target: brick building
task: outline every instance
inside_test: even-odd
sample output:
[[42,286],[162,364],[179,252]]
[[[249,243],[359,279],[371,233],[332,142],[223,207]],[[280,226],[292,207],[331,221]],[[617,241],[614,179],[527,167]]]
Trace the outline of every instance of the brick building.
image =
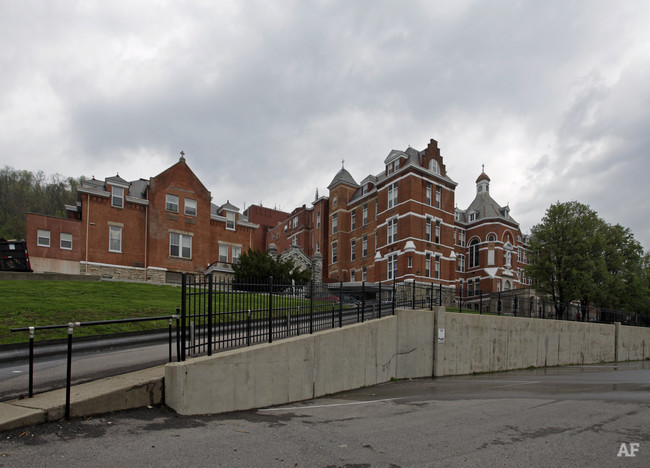
[[458,184],[449,177],[436,141],[432,140],[422,152],[409,147],[405,151],[392,150],[384,160],[384,169],[378,175],[368,175],[359,184],[343,166],[328,186],[329,196],[318,198],[310,209],[304,205],[293,212],[267,235],[267,244],[272,241],[281,253],[292,246],[301,248],[308,256],[318,251],[323,255],[323,278],[330,282],[414,282],[439,286],[455,296],[462,295],[465,301],[478,301],[479,294],[516,289],[529,284],[523,274],[527,254],[526,241],[517,223],[510,215],[508,206],[502,207],[489,196],[490,178],[483,172],[478,176],[475,199],[466,210],[455,209],[455,191]]
[[[181,273],[212,273],[217,276],[232,275],[232,265],[244,251],[251,247],[264,248],[264,237],[259,234],[260,225],[252,222],[233,205],[227,202],[219,206],[212,203],[212,195],[187,165],[185,158],[181,156],[180,161],[150,180],[142,179],[128,182],[117,175],[101,181],[95,179],[84,182],[78,189],[78,203],[74,206],[66,206],[67,220],[29,213],[27,217],[27,241],[33,270],[38,271],[90,274],[126,279],[159,281],[177,281]],[[252,209],[259,218],[265,218],[264,208]],[[284,217],[271,211],[267,216]]]

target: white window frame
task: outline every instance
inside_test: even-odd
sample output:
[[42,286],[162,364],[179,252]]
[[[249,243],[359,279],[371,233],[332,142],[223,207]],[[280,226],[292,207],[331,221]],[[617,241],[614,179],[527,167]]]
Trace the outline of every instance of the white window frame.
[[319,230],[321,226],[321,214],[319,211],[317,214],[317,221],[316,226]]
[[435,255],[434,275],[434,278],[440,279],[440,255]]
[[228,254],[229,246],[226,244],[219,244],[219,262],[222,263],[228,263]]
[[239,259],[241,255],[242,250],[242,246],[232,246],[232,263],[235,264],[239,262]]
[[441,222],[438,218],[435,223],[435,243],[440,244],[441,238]]
[[166,211],[177,213],[179,212],[179,197],[176,195],[170,194],[166,194]]
[[436,192],[435,207],[439,209],[441,208],[441,204],[442,192],[441,186],[436,186]]
[[113,207],[120,208],[124,208],[124,187],[112,186],[111,205]]
[[356,229],[356,210],[352,210],[351,213],[351,228],[352,230]]
[[432,184],[427,182],[426,189],[426,205],[432,206]]
[[398,269],[397,259],[397,254],[392,254],[387,256],[387,279],[390,280],[394,279],[397,277]]
[[338,231],[338,213],[334,213],[332,216],[332,234],[336,234]]
[[396,181],[388,186],[388,209],[394,208],[398,203],[398,185]]
[[357,260],[356,259],[356,241],[357,240],[353,239],[351,241],[351,255],[350,257],[351,261]]
[[426,219],[425,234],[425,238],[427,242],[430,242],[431,240],[431,225],[432,219],[431,217],[427,217]]
[[367,204],[364,204],[363,209],[363,226],[366,226],[368,223],[368,208]]
[[391,244],[395,242],[397,242],[397,224],[398,218],[394,217],[387,220],[387,244]]
[[109,225],[109,247],[107,251],[117,253],[122,253],[122,237],[123,229],[121,226],[117,226]]
[[332,262],[333,264],[337,263],[338,259],[338,255],[337,242],[333,242],[332,245]]
[[197,215],[197,200],[188,198],[184,198],[184,214],[187,216],[191,216],[196,217]]
[[368,267],[364,266],[362,268],[362,281],[367,281],[367,268]]
[[463,254],[458,254],[457,259],[457,271],[460,272],[464,272],[465,270],[465,255]]
[[430,277],[431,273],[431,254],[427,252],[425,255],[425,277]]
[[71,233],[67,233],[63,232],[60,235],[60,249],[67,250],[72,250],[73,246],[73,238]]
[[[170,257],[188,259],[192,259],[192,235],[179,233],[175,232],[170,232],[170,244],[169,253]],[[176,255],[173,252],[173,247],[177,247],[178,251]],[[177,242],[173,243],[175,239]],[[188,250],[186,255],[186,249]]]
[[235,231],[236,227],[236,215],[235,213],[230,211],[226,211],[226,229],[229,230]]
[[364,258],[367,256],[368,252],[368,244],[367,235],[364,235],[362,239],[362,257]]
[[47,247],[49,248],[51,244],[51,232],[48,230],[38,229],[37,232],[37,246],[43,247]]

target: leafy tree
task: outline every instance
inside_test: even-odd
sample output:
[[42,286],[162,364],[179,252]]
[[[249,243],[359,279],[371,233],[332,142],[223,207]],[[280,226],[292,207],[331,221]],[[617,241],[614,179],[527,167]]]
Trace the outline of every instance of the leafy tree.
[[23,170],[15,170],[9,167],[0,168],[0,238],[24,238],[26,233],[26,213],[31,212],[54,216],[64,216],[65,210],[65,204],[74,204],[76,200],[76,188],[84,178],[77,179],[67,178],[57,174],[48,179],[42,171],[34,173]]
[[235,282],[241,284],[267,284],[272,276],[273,283],[280,285],[291,285],[293,280],[298,285],[306,284],[311,278],[311,272],[308,270],[299,270],[292,260],[281,261],[257,249],[249,249],[239,257],[239,262],[233,265],[234,275]]
[[525,273],[534,280],[537,291],[552,298],[558,316],[562,317],[566,310],[566,304],[578,300],[585,309],[590,304],[605,307],[639,310],[648,292],[643,286],[642,249],[629,230],[619,225],[610,225],[598,217],[597,213],[586,205],[573,201],[564,203],[559,202],[549,207],[541,223],[533,227],[530,246],[533,254]]

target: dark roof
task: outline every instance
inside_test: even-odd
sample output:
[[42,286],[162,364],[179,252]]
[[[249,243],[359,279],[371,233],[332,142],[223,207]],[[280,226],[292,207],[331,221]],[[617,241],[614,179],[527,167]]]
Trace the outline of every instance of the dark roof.
[[484,171],[478,177],[476,181],[476,183],[477,183],[483,180],[487,180],[488,182],[491,180]]
[[344,184],[350,185],[354,187],[358,187],[359,186],[352,176],[346,169],[342,168],[335,176],[331,183],[328,186],[328,190],[335,186],[341,183],[346,183]]

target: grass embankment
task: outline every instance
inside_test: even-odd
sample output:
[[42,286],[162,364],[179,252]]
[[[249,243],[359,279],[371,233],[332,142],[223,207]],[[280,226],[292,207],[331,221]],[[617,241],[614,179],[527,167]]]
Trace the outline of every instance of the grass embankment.
[[[112,282],[36,281],[0,281],[0,344],[19,343],[28,341],[28,332],[11,332],[12,328],[38,326],[128,318],[150,317],[172,315],[181,302],[181,289],[174,286]],[[73,336],[79,336],[163,328],[168,325],[164,320],[129,324],[118,324],[76,328]],[[35,335],[35,341],[47,339],[61,339],[66,337],[67,329],[38,330]]]

